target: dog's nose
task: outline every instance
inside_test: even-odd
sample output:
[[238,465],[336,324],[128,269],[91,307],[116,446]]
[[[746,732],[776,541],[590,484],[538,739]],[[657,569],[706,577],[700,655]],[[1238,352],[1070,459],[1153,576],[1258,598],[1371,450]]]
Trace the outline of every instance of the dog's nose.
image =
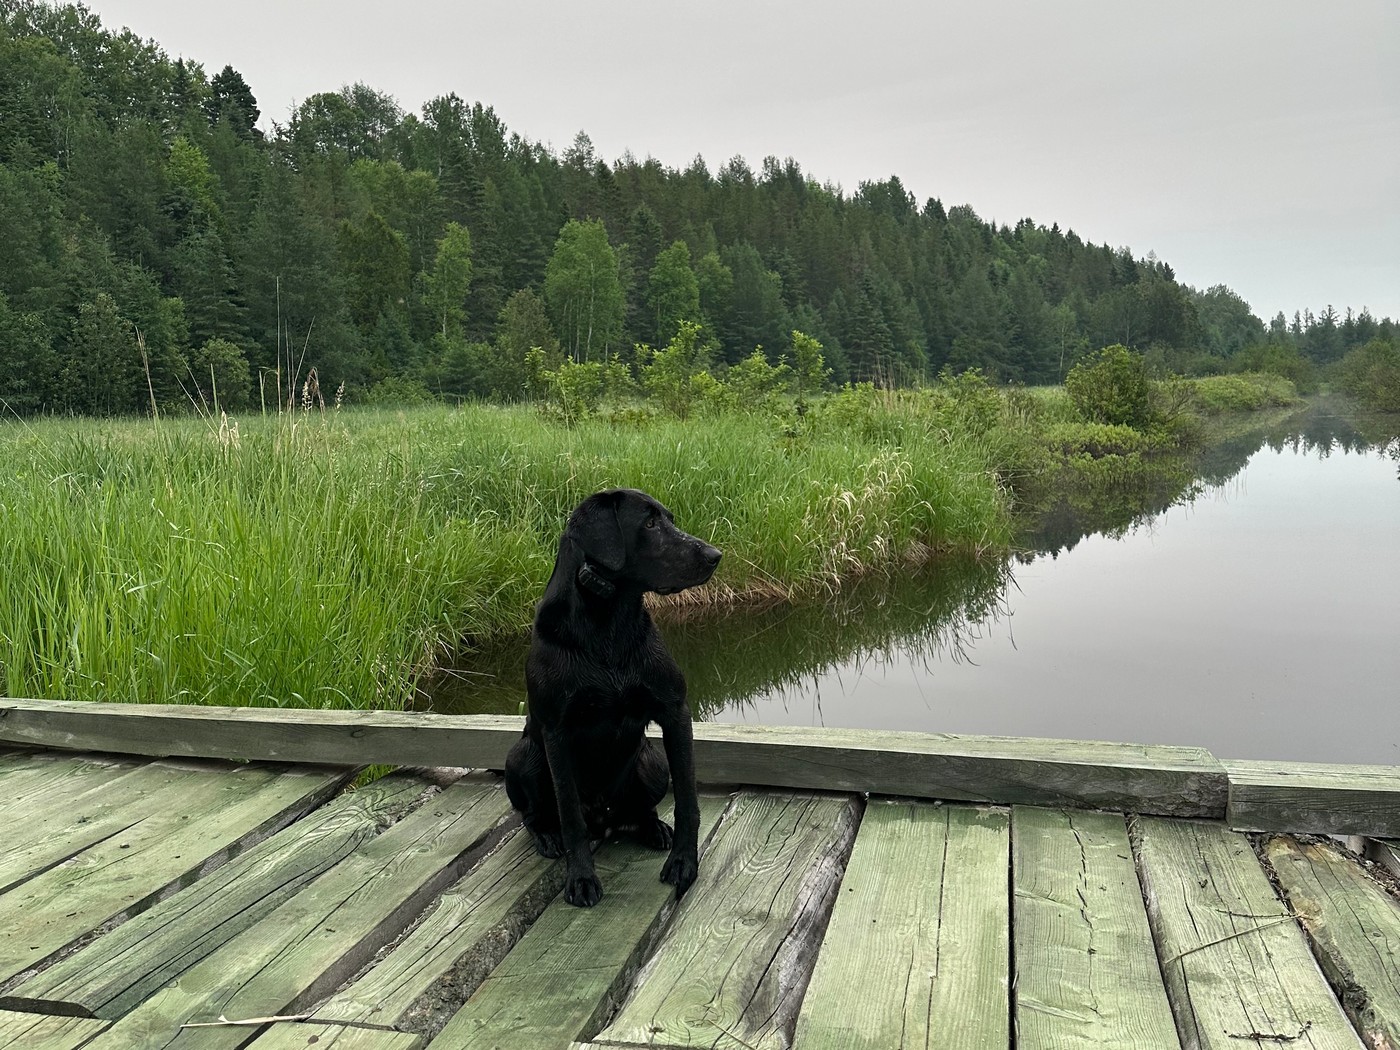
[[701,554],[702,558],[707,567],[713,568],[718,565],[722,557],[722,553],[719,549],[704,543]]

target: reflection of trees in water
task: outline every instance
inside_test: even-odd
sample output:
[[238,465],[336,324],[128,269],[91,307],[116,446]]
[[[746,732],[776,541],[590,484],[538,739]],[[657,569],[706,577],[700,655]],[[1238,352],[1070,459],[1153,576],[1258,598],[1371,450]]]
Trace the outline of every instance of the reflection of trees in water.
[[1377,451],[1393,458],[1400,458],[1400,417],[1392,413],[1379,413],[1361,410],[1351,400],[1330,396],[1316,399],[1304,410],[1265,432],[1264,442],[1276,451],[1287,449],[1325,459],[1336,451],[1358,454]]
[[[913,574],[866,578],[823,602],[730,608],[693,613],[682,623],[662,623],[662,631],[688,679],[693,709],[702,716],[764,696],[805,693],[815,677],[833,666],[903,658],[929,662],[959,658],[980,625],[999,613],[1011,575],[1010,564],[945,559]],[[1325,457],[1339,450],[1354,454],[1380,449],[1400,463],[1397,416],[1358,415],[1341,399],[1319,398],[1294,415],[1216,442],[1196,456],[1141,475],[1129,483],[1056,494],[1029,514],[1021,535],[1020,562],[1069,550],[1088,534],[1119,536],[1151,522],[1171,507],[1228,483],[1263,446]],[[435,710],[463,713],[516,713],[524,696],[524,664],[529,638],[521,635],[472,654],[464,665],[442,672],[429,688]]]
[[1171,507],[1188,502],[1231,481],[1263,446],[1326,458],[1335,452],[1360,453],[1381,451],[1400,462],[1400,416],[1359,412],[1349,400],[1324,396],[1310,401],[1304,410],[1214,442],[1191,458],[1179,457],[1159,461],[1159,468],[1120,484],[1057,492],[1027,512],[1019,541],[1024,551],[1017,557],[1024,562],[1046,555],[1056,557],[1091,534],[1116,538],[1152,522]]
[[670,648],[687,677],[692,707],[702,717],[727,706],[744,705],[759,697],[805,691],[814,677],[834,665],[886,661],[898,656],[930,662],[960,658],[966,641],[979,623],[998,613],[1010,577],[1006,563],[945,558],[910,575],[866,578],[821,603],[773,606],[756,612],[734,611],[703,616],[662,628]]
[[[755,608],[730,608],[688,613],[683,622],[669,623],[661,616],[661,631],[687,678],[692,709],[701,718],[728,706],[742,705],[762,696],[802,689],[818,674],[833,665],[891,658],[896,654],[929,660],[957,658],[972,629],[998,611],[1010,575],[1006,563],[946,559],[904,576],[872,576],[859,581],[825,601],[799,604],[777,603]],[[434,710],[456,713],[516,713],[524,696],[524,667],[528,638],[520,637],[472,654],[468,664],[442,672],[428,688]]]

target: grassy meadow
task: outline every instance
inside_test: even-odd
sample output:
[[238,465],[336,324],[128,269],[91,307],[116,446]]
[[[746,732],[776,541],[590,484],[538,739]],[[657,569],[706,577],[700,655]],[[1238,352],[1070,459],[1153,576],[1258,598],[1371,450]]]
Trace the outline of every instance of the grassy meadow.
[[835,417],[795,430],[743,415],[619,425],[597,417],[568,429],[525,407],[468,406],[312,413],[216,422],[197,419],[9,422],[0,427],[0,668],[7,695],[118,701],[396,708],[411,702],[418,679],[461,641],[523,628],[553,563],[559,529],[571,508],[591,491],[621,484],[647,489],[671,506],[682,526],[722,546],[727,555],[714,584],[690,600],[736,600],[755,594],[801,598],[833,589],[848,577],[928,558],[931,552],[1003,550],[1010,539],[1005,500],[983,444],[931,426],[900,426],[899,441]]

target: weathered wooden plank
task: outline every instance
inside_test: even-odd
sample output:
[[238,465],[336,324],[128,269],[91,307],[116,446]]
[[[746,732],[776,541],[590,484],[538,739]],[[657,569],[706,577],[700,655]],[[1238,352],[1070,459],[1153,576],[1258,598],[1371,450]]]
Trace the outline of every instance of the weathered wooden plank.
[[1008,864],[1009,822],[1006,810],[871,800],[867,806],[797,1024],[794,1045],[808,1050],[1004,1050],[1010,1043],[1008,998],[1009,948]]
[[1265,853],[1291,906],[1311,938],[1315,955],[1368,1047],[1400,1048],[1400,903],[1373,880],[1360,865],[1332,847],[1320,843],[1304,844],[1286,836],[1269,840]]
[[1018,807],[1013,812],[1013,901],[1016,968],[1014,1001],[1018,1049],[1027,1050],[1088,1050],[1109,1047],[1179,1047],[1177,1033],[1161,974],[1124,820],[1121,815]]
[[349,771],[247,767],[214,769],[201,779],[185,782],[180,807],[157,812],[67,859],[64,864],[26,881],[0,897],[0,982],[44,963],[102,924],[139,913],[200,874],[271,834],[338,791]]
[[1171,1004],[1184,1050],[1238,1050],[1243,1046],[1299,1046],[1317,1050],[1361,1050],[1360,1042],[1309,951],[1297,923],[1278,900],[1246,838],[1219,825],[1143,818],[1132,825],[1141,881]]
[[107,1022],[81,1018],[49,1016],[0,1010],[0,1050],[78,1050],[107,1027]]
[[509,809],[500,787],[469,783],[449,787],[325,873],[256,924],[215,951],[113,1025],[94,1046],[103,1050],[136,1050],[236,1048],[248,1039],[248,1029],[224,1027],[181,1029],[181,1024],[299,1014],[359,970],[378,950],[395,937],[447,885],[461,875],[498,830]]
[[524,719],[516,717],[473,716],[469,718],[418,712],[244,708],[9,699],[0,699],[0,740],[56,748],[75,748],[155,756],[207,757],[246,761],[284,761],[352,766],[378,764],[401,766],[469,766],[477,768],[502,768],[507,750],[519,738]]
[[419,1035],[335,1024],[295,1023],[279,1023],[273,1025],[250,1045],[250,1050],[306,1050],[309,1046],[319,1050],[419,1050],[426,1044]]
[[133,769],[114,779],[104,780],[75,795],[48,796],[34,801],[25,817],[18,821],[0,860],[0,895],[107,839],[136,829],[144,822],[183,811],[190,800],[226,767],[209,764],[150,762]]
[[413,930],[368,972],[315,1009],[315,1020],[368,1024],[432,1033],[445,1024],[455,1009],[495,967],[563,885],[563,864],[538,855],[530,835],[521,830],[446,892]]
[[79,798],[94,798],[94,792],[115,783],[147,764],[142,760],[77,752],[49,752],[26,757],[0,772],[0,818],[7,826],[6,861],[10,852],[53,833],[49,826],[56,818],[68,822],[70,808]]
[[0,999],[0,1007],[47,1010],[109,1018],[120,1017],[169,982],[264,917],[307,884],[372,839],[384,825],[399,816],[428,789],[424,780],[394,775],[342,795],[189,886],[41,972]]
[[1400,765],[1334,765],[1232,760],[1225,762],[1230,782],[1227,822],[1240,830],[1400,837]]
[[597,1041],[606,1044],[666,1047],[706,1046],[724,1050],[788,1047],[797,1011],[855,831],[857,802],[841,796],[740,795],[717,833],[695,884],[683,899],[655,954],[638,976],[631,996]]
[[[430,1045],[437,1050],[528,1050],[566,1046],[572,1041],[595,1032],[623,995],[645,950],[670,914],[675,891],[657,878],[662,855],[624,838],[604,844],[595,861],[605,891],[602,900],[593,908],[580,910],[556,899]],[[701,834],[702,849],[729,802],[728,798],[701,797]]]
[[18,833],[25,833],[25,822],[32,821],[42,806],[55,805],[82,795],[95,787],[114,781],[140,766],[143,762],[132,758],[92,754],[85,752],[40,752],[11,755],[0,766],[0,818]]
[[[1224,770],[1206,750],[1196,748],[824,728],[700,724],[695,727],[696,766],[702,781],[1005,803],[1123,809],[1147,813],[1218,818],[1224,815],[1228,785]],[[0,740],[56,747],[93,747],[132,753],[328,763],[501,768],[508,748],[519,738],[522,719],[502,716],[455,716],[394,712],[219,708],[0,699]]]
[[811,727],[747,726],[708,724],[696,727],[696,762],[705,779],[712,781],[869,792],[877,794],[983,802],[1132,809],[1137,812],[1182,816],[1222,816],[1228,789],[1223,769],[1204,749],[1089,742]]

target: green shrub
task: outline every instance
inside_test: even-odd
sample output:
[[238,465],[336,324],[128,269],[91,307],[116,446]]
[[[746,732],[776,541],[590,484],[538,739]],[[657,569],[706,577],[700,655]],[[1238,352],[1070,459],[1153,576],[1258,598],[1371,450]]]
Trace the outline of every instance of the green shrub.
[[703,395],[712,395],[714,381],[707,371],[709,349],[701,341],[702,327],[691,322],[681,322],[675,337],[665,348],[654,350],[638,346],[642,387],[662,408],[681,419],[688,418]]
[[1348,353],[1337,366],[1339,384],[1343,391],[1374,410],[1400,413],[1400,345],[1394,342],[1376,338],[1359,348]]
[[1142,358],[1124,346],[1116,344],[1105,348],[1075,365],[1065,379],[1066,392],[1082,416],[1092,422],[1123,425],[1143,429],[1151,422],[1150,388]]
[[1286,407],[1299,401],[1293,382],[1281,376],[1264,373],[1241,373],[1228,375],[1205,377],[1192,381],[1195,388],[1197,402],[1204,413],[1215,414],[1226,411],[1254,411],[1274,407]]
[[581,363],[567,357],[556,370],[543,372],[541,376],[549,395],[547,404],[566,426],[573,426],[594,413],[603,399],[607,377],[604,364],[597,362]]
[[1260,343],[1246,347],[1229,360],[1232,372],[1255,373],[1269,373],[1291,380],[1299,394],[1314,394],[1318,388],[1316,370],[1312,362],[1303,356],[1296,347],[1277,343]]
[[1162,446],[1163,439],[1126,425],[1088,422],[1052,423],[1044,431],[1043,440],[1047,447],[1066,456],[1086,455],[1094,459],[1115,455],[1123,456],[1156,450]]

